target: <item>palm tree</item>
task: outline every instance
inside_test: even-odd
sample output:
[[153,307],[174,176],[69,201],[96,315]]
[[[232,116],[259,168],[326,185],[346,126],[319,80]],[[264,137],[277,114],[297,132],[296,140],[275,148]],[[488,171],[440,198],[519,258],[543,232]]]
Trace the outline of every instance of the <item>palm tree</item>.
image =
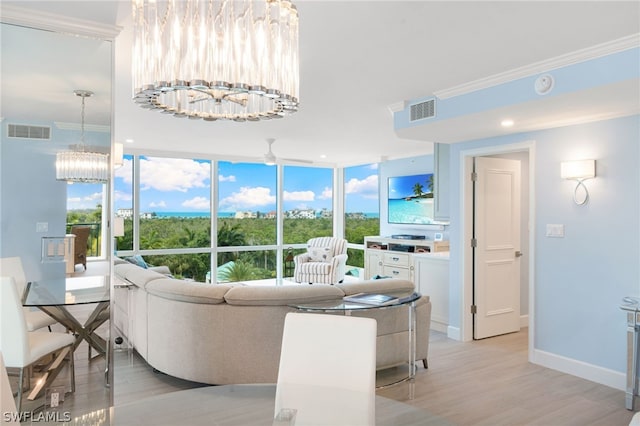
[[245,262],[241,261],[237,261],[231,268],[222,272],[220,277],[222,281],[229,282],[235,282],[242,281],[251,280],[255,278],[254,269],[251,265]]
[[217,232],[217,246],[242,246],[246,245],[246,241],[245,236],[239,229],[239,224],[234,224],[232,227],[227,221],[223,221]]
[[415,195],[419,197],[420,196],[423,194],[423,188],[422,184],[418,183],[416,183],[413,187],[413,191]]

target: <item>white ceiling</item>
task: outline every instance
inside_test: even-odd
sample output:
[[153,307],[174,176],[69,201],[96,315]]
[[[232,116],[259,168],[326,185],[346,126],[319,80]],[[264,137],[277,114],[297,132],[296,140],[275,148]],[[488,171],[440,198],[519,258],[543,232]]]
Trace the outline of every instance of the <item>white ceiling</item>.
[[[347,1],[295,1],[300,14],[300,112],[281,120],[255,123],[209,122],[180,119],[139,108],[131,100],[130,55],[131,38],[130,5],[129,1],[17,2],[2,1],[15,6],[123,27],[116,40],[114,141],[134,140],[128,149],[196,153],[226,157],[260,157],[267,149],[266,138],[277,138],[273,148],[275,156],[346,165],[426,154],[433,150],[430,141],[452,142],[505,133],[494,126],[499,110],[419,127],[403,134],[415,140],[400,139],[394,131],[390,106],[403,101],[430,96],[437,92],[640,32],[640,2],[586,1],[551,2],[535,1]],[[517,124],[509,131],[516,132],[605,118],[603,112],[638,113],[640,105],[637,82],[608,90],[593,90],[560,99],[542,101],[509,109]],[[72,90],[57,95],[65,98],[76,88],[96,90],[79,81],[64,81]],[[69,118],[60,121],[78,120],[78,99],[70,99]],[[19,105],[19,99],[9,102],[3,94],[3,116],[10,116],[7,105]],[[3,65],[2,88],[11,83]],[[38,67],[24,71],[35,75]],[[56,114],[63,114],[59,105]]]

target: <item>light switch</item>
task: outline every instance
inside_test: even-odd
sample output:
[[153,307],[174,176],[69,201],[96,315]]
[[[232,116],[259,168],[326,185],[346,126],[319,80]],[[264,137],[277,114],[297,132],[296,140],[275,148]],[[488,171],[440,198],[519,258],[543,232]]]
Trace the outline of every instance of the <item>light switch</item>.
[[36,225],[36,232],[39,233],[44,233],[48,232],[48,222],[37,222]]
[[547,237],[556,238],[563,238],[564,236],[564,225],[562,224],[547,224],[546,227],[546,235]]

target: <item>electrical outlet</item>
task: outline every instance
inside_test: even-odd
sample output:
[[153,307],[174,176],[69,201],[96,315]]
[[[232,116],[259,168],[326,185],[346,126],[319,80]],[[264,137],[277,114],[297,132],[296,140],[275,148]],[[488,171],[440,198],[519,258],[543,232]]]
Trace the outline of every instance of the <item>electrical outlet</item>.
[[45,391],[45,406],[49,406],[51,408],[56,408],[60,406],[64,401],[65,391],[65,387],[61,386],[54,386],[56,387],[47,388]]
[[37,222],[36,225],[36,232],[39,233],[44,233],[48,232],[48,222]]
[[59,406],[59,393],[57,392],[52,392],[50,398],[50,407],[54,408]]

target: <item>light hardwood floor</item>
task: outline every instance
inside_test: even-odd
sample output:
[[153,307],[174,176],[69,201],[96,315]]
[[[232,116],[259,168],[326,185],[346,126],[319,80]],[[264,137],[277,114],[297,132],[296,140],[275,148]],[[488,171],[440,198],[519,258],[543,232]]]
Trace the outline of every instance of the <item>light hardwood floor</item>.
[[[419,366],[415,387],[415,398],[408,401],[408,384],[401,384],[381,390],[377,394],[416,406],[457,425],[601,425],[605,426],[628,425],[633,413],[624,408],[624,392],[529,363],[527,359],[527,330],[480,341],[464,343],[451,340],[441,333],[432,332],[428,371]],[[154,395],[202,386],[155,372],[136,354],[115,351],[114,402],[116,406]],[[67,394],[63,409],[70,411],[73,419],[80,419],[83,414],[110,406],[108,389],[104,387],[103,377],[104,361],[99,358],[88,362],[84,343],[76,353],[77,389],[75,394]],[[108,412],[104,422],[96,424],[108,424]],[[80,420],[74,424],[83,424]]]

